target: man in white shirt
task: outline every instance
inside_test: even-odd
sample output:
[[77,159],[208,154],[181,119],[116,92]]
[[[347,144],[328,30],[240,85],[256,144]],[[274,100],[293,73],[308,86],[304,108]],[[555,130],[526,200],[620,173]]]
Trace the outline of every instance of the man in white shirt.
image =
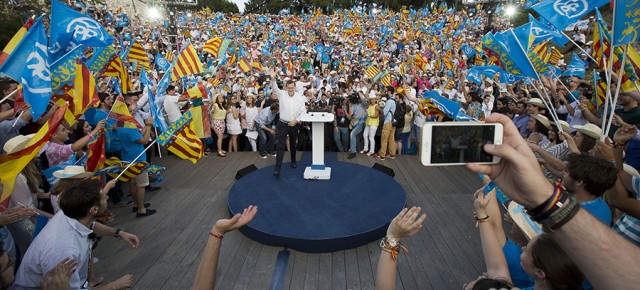
[[[100,190],[100,182],[94,179],[86,179],[65,191],[64,198],[60,198],[60,211],[51,219],[30,245],[17,272],[16,278],[12,289],[40,289],[40,284],[45,274],[63,260],[67,258],[74,259],[77,263],[77,269],[70,277],[68,289],[89,289],[88,275],[91,249],[96,236],[106,236],[110,235],[121,238],[130,247],[135,248],[139,247],[139,240],[135,235],[125,232],[121,229],[113,229],[107,226],[95,222],[96,217],[102,215],[106,209],[108,199],[106,192],[115,185],[115,180],[108,183],[104,190]],[[104,286],[104,289],[122,289],[131,288],[133,284],[132,275],[128,274]]]
[[275,79],[276,75],[276,70],[270,69],[271,85],[274,94],[278,95],[280,118],[277,124],[277,154],[276,163],[274,171],[274,176],[279,176],[281,168],[288,134],[289,136],[291,159],[291,168],[297,168],[296,159],[296,154],[297,140],[300,127],[300,118],[303,113],[306,113],[305,98],[302,94],[296,92],[296,86],[294,81],[290,80],[284,83],[286,91],[282,91],[278,87]]
[[179,103],[188,100],[185,98],[175,94],[175,88],[173,85],[169,85],[166,90],[166,96],[164,99],[163,106],[165,111],[167,115],[167,119],[170,125],[174,123],[179,119],[180,119],[182,115],[180,109]]

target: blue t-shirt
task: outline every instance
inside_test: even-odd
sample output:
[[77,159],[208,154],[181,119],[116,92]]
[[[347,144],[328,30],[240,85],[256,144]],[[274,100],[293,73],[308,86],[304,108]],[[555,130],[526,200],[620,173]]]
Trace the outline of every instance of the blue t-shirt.
[[611,225],[612,219],[611,212],[608,206],[603,199],[599,197],[594,200],[581,203],[582,207],[585,209],[609,227]]
[[502,249],[506,259],[510,274],[513,285],[519,288],[523,289],[527,287],[533,287],[534,283],[535,283],[534,279],[525,272],[522,267],[520,257],[522,253],[521,248],[508,238],[505,244]]
[[146,153],[142,153],[144,150],[144,145],[136,141],[144,137],[143,136],[138,129],[132,128],[119,128],[117,131],[119,137],[122,144],[121,155],[122,161],[131,162],[139,155],[142,154],[136,161],[146,161]]

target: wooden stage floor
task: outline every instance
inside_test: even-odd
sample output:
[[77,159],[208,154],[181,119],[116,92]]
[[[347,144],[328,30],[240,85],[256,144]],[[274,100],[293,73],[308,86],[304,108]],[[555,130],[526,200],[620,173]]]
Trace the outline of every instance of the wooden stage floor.
[[[275,158],[261,159],[254,152],[229,153],[226,158],[211,156],[200,160],[196,165],[173,156],[154,159],[154,163],[168,168],[162,173],[165,180],[161,190],[147,194],[147,199],[158,212],[153,216],[137,219],[130,208],[112,209],[117,218],[109,224],[136,234],[142,243],[138,250],[130,249],[116,238],[104,237],[95,252],[100,261],[95,266],[95,274],[105,276],[105,283],[128,273],[134,274],[134,289],[190,289],[210,228],[215,221],[227,216],[227,193],[233,184],[238,170],[253,163],[259,168],[275,164]],[[485,271],[479,236],[471,216],[473,209],[472,193],[482,185],[479,177],[462,166],[450,167],[423,167],[417,156],[400,156],[382,161],[360,154],[353,160],[346,159],[346,153],[337,153],[340,161],[357,163],[369,167],[377,162],[394,169],[397,180],[406,191],[408,206],[420,206],[427,215],[424,228],[415,236],[402,241],[410,252],[399,255],[397,289],[457,289]],[[308,254],[291,250],[283,289],[374,289],[374,278],[380,250],[377,241],[355,249],[323,254]],[[269,289],[278,253],[285,249],[266,246],[253,241],[236,231],[225,235],[218,267],[216,289]]]

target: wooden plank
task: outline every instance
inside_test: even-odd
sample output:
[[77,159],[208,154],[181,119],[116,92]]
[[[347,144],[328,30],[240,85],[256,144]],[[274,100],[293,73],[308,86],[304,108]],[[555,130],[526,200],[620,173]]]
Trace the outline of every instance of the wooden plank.
[[345,251],[338,251],[331,254],[332,259],[331,270],[332,268],[331,275],[332,275],[331,280],[331,288],[338,290],[347,289],[346,280],[345,256]]
[[319,262],[320,254],[307,254],[306,263],[307,261],[305,280],[303,290],[312,290],[319,289]]
[[[254,269],[251,274],[251,279],[247,289],[265,289],[267,285],[270,285],[272,278],[275,265],[277,259],[278,253],[283,248],[272,247],[263,245],[260,252],[259,256]],[[258,244],[256,241],[252,243]]]
[[346,277],[347,289],[363,289],[361,286],[360,276],[358,267],[358,263],[357,254],[355,249],[344,250],[345,254],[345,265],[346,271],[345,275]]
[[305,288],[305,278],[307,271],[307,259],[310,254],[303,253],[296,251],[291,250],[291,256],[294,257],[294,262],[293,264],[290,283],[286,289],[297,290]]
[[318,254],[319,258],[318,268],[318,289],[323,290],[327,290],[332,289],[332,253],[321,253],[323,254]]

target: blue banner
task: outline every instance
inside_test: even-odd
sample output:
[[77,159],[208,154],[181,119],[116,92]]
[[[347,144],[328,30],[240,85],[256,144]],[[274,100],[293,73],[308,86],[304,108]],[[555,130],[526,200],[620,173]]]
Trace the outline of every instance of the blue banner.
[[[564,29],[568,26],[576,22],[596,8],[608,4],[611,0],[545,0],[531,7],[542,17],[547,20],[555,27],[560,30]],[[628,2],[626,1],[616,1],[619,2]]]
[[115,53],[115,49],[111,46],[107,46],[96,49],[91,57],[86,64],[87,67],[92,73],[101,72],[110,61]]
[[461,46],[461,48],[464,54],[468,56],[466,57],[471,57],[475,55],[477,53],[475,49],[474,49],[468,45],[465,44]]
[[580,58],[579,56],[574,53],[573,52],[571,61],[568,65],[566,69],[562,74],[561,76],[576,76],[580,78],[583,78],[586,72],[587,63]]
[[564,34],[548,23],[548,21],[540,21],[536,19],[529,13],[529,22],[532,26],[532,33],[540,36],[541,37],[536,36],[533,44],[539,43],[535,40],[543,38],[541,36],[548,33],[552,35],[551,40],[555,43],[560,46],[564,46],[565,44],[571,40]]
[[171,64],[170,63],[170,62],[159,53],[157,53],[155,60],[155,64],[158,69],[159,70],[168,71],[169,68]]
[[51,65],[51,88],[53,93],[58,92],[64,85],[69,84],[75,79],[76,73],[76,61],[84,57],[83,46],[79,45],[59,59]]

